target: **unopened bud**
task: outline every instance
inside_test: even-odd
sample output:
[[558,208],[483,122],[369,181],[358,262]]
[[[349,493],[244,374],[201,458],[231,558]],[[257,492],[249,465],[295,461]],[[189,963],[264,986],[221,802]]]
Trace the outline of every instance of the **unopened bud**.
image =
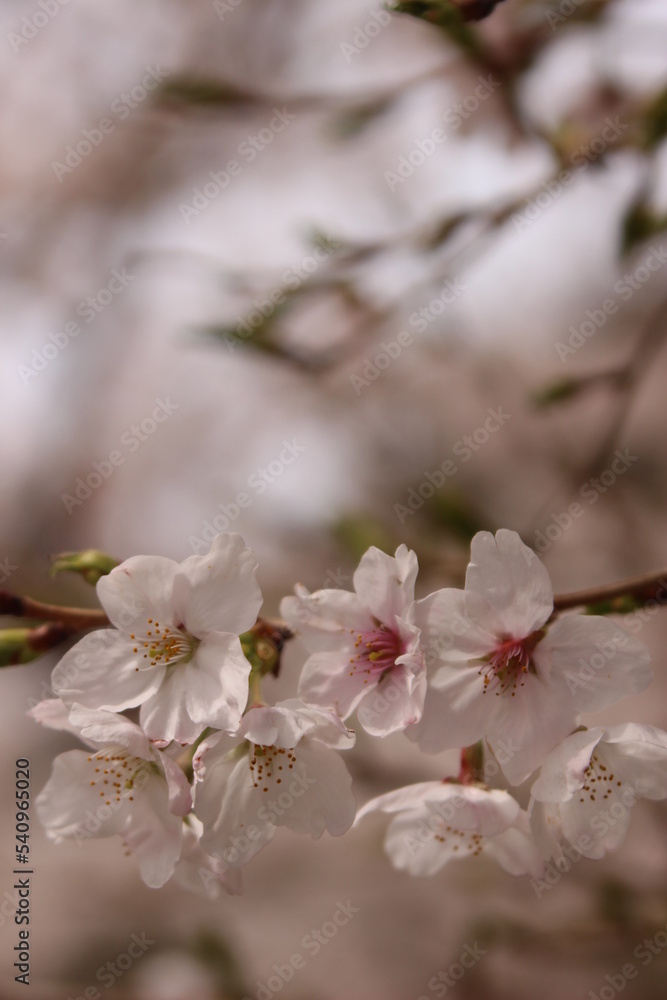
[[118,561],[106,554],[94,549],[89,549],[79,552],[66,552],[52,557],[52,565],[50,571],[51,577],[62,571],[77,572],[83,576],[87,583],[94,586],[101,577],[108,574],[118,565]]

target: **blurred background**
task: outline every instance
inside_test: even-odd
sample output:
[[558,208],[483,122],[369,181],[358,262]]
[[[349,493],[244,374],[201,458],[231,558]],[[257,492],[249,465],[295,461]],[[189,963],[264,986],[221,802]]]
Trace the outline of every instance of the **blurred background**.
[[[419,597],[442,585],[461,585],[473,532],[511,527],[542,554],[558,591],[578,589],[667,566],[667,460],[664,447],[667,308],[667,10],[661,0],[504,0],[485,21],[465,23],[443,1],[404,4],[413,13],[389,13],[374,0],[149,0],[102,5],[73,0],[2,3],[0,234],[2,312],[0,542],[3,588],[45,601],[95,606],[95,594],[79,577],[48,578],[49,554],[95,546],[120,559],[143,552],[184,559],[221,530],[237,530],[258,554],[268,617],[294,585],[350,587],[351,573],[367,545],[414,547],[420,559]],[[173,885],[151,892],[116,840],[53,846],[33,823],[32,991],[44,1000],[113,995],[134,1000],[272,1000],[431,1000],[435,997],[564,1000],[614,996],[623,964],[638,967],[627,996],[662,998],[667,960],[660,946],[645,966],[632,953],[667,924],[666,806],[641,802],[623,848],[602,862],[580,861],[542,893],[483,859],[452,864],[428,881],[395,872],[381,849],[386,820],[376,816],[343,838],[316,842],[282,833],[245,871],[245,895],[211,902]],[[30,700],[45,696],[57,653],[2,673],[1,863],[0,996],[24,996],[13,976],[13,761],[30,757],[34,796],[49,776],[52,758],[74,742],[24,719]],[[348,760],[359,802],[391,788],[452,773],[453,756],[424,757],[402,736],[373,741],[362,732]],[[637,632],[654,653],[656,678],[650,691],[607,710],[603,722],[635,721],[667,727],[667,612],[645,610]],[[286,651],[281,679],[265,684],[269,698],[293,695],[304,652],[295,640]],[[125,952],[134,933],[153,942],[141,958],[109,984],[96,971]],[[317,952],[303,942],[347,902],[358,911]],[[485,953],[460,981],[440,979],[475,942]],[[276,973],[298,952],[305,962],[286,983]]]

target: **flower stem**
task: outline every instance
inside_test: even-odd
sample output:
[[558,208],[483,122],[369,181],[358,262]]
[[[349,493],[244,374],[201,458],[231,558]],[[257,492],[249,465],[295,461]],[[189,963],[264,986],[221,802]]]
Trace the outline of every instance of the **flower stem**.
[[73,632],[102,627],[109,624],[109,620],[105,612],[100,609],[84,609],[45,604],[27,597],[16,596],[6,591],[0,591],[0,615],[53,622],[57,622]]
[[628,612],[649,601],[654,601],[660,604],[667,604],[667,568],[653,573],[630,578],[616,583],[580,591],[562,594],[554,596],[554,611],[560,611],[584,606],[594,609],[596,613]]

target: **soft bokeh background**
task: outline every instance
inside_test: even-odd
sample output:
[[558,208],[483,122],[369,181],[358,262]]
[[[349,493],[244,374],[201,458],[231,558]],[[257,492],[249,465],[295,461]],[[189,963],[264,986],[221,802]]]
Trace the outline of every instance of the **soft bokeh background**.
[[[153,552],[181,559],[202,547],[202,535],[229,526],[259,553],[268,616],[298,579],[312,588],[345,585],[368,544],[414,546],[421,560],[420,592],[462,581],[471,533],[508,526],[541,550],[559,592],[667,566],[664,335],[667,329],[662,229],[667,219],[667,12],[662,0],[508,0],[480,25],[443,29],[361,0],[149,0],[109,4],[4,1],[2,8],[0,233],[2,311],[0,545],[6,589],[59,603],[94,604],[94,593],[79,578],[48,580],[49,553],[95,546],[120,557]],[[588,998],[630,961],[640,968],[626,994],[647,1000],[664,996],[665,956],[642,967],[632,951],[667,924],[666,805],[640,803],[624,848],[600,864],[583,860],[542,895],[485,861],[453,864],[430,881],[395,873],[382,853],[383,819],[377,816],[343,838],[313,841],[280,834],[245,872],[245,895],[209,902],[173,886],[151,892],[115,840],[53,846],[33,824],[33,996],[66,1000],[96,985],[102,994],[144,1000],[268,997],[259,986],[299,951],[306,963],[279,992],[282,1000],[424,1000],[445,994],[428,983],[476,942],[487,952],[448,995],[461,998]],[[54,657],[2,671],[0,996],[25,996],[12,976],[13,761],[30,757],[35,795],[48,777],[53,756],[73,743],[24,719],[29,700],[46,695]],[[348,759],[360,803],[388,788],[449,773],[452,756],[423,757],[402,736],[374,742],[362,733]],[[666,612],[646,613],[640,632],[655,656],[656,678],[651,690],[604,713],[605,722],[633,720],[667,727]],[[108,991],[95,974],[143,932],[154,944]],[[316,956],[302,942],[348,900],[359,911]],[[418,510],[406,513],[407,498],[448,458],[457,470]],[[287,649],[281,681],[266,684],[269,697],[293,694],[302,654],[296,641]],[[66,499],[115,450],[123,461],[81,504]],[[609,469],[617,448],[630,454],[627,471],[600,489],[588,481]],[[241,165],[224,190],[210,180],[232,160]],[[491,410],[508,415],[493,434],[482,430]],[[69,150],[87,137],[100,139],[77,161]],[[173,412],[161,423],[150,423],[160,400]],[[285,441],[295,443],[295,461],[279,464]],[[228,507],[242,491],[253,500],[243,511]],[[272,463],[271,483],[260,489],[257,472]],[[437,127],[447,135],[427,156],[429,138]],[[565,512],[576,501],[581,512],[568,527]]]

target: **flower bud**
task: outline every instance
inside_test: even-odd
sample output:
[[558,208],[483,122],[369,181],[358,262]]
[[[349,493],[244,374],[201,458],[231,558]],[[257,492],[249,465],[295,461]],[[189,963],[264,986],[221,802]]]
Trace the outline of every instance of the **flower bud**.
[[53,576],[62,571],[70,571],[80,573],[89,584],[95,586],[100,578],[110,573],[118,564],[117,560],[97,550],[90,549],[79,552],[66,552],[52,557],[52,564],[49,575]]

